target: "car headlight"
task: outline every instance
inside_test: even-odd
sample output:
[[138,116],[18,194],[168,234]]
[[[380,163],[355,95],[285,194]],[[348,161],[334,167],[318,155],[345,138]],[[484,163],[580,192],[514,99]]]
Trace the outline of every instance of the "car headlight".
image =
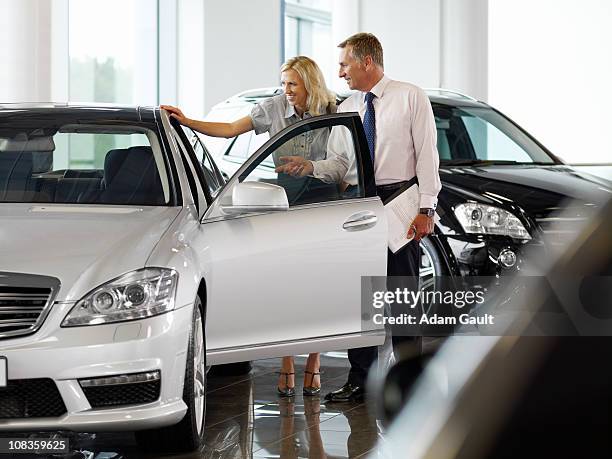
[[68,327],[73,326],[94,325],[133,320],[159,315],[173,309],[175,304],[175,296],[178,278],[178,273],[172,269],[152,268],[147,268],[131,272],[100,286],[89,293],[74,306],[62,322],[62,326]]
[[467,203],[458,205],[455,209],[455,214],[466,233],[508,236],[517,239],[530,240],[531,236],[519,219],[511,213],[501,208],[475,203]]

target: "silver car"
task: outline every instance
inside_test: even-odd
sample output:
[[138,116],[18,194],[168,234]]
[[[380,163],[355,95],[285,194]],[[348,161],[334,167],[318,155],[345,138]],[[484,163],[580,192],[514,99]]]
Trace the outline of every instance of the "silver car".
[[[190,450],[201,445],[204,430],[206,366],[285,355],[381,344],[384,330],[363,326],[360,307],[361,275],[385,275],[387,233],[383,205],[375,193],[372,169],[359,115],[351,113],[318,117],[295,124],[267,141],[226,181],[193,132],[172,124],[164,111],[143,107],[0,105],[0,430],[136,431],[140,444],[157,449]],[[326,130],[343,129],[351,138],[360,178],[358,194],[347,196],[337,186],[268,173],[270,160],[316,129]]]

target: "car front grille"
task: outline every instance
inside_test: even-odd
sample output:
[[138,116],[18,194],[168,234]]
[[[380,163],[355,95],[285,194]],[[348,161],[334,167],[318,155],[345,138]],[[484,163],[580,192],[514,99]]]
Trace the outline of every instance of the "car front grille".
[[93,409],[96,408],[116,406],[148,403],[156,401],[160,395],[161,380],[123,384],[103,386],[84,387],[83,391]]
[[0,389],[0,419],[40,418],[47,417],[58,417],[66,413],[66,408],[57,388],[52,379],[41,378],[41,379],[8,380],[7,387]]
[[0,338],[7,338],[34,333],[42,324],[51,306],[52,301],[59,288],[59,280],[50,277],[0,272]]

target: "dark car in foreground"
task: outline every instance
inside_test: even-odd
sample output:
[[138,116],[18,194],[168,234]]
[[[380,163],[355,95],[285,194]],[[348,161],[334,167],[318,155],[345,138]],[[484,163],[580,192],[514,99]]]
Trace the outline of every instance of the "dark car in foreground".
[[[460,459],[535,457],[610,457],[612,451],[610,436],[612,371],[607,363],[612,357],[610,342],[612,315],[609,307],[612,301],[612,199],[591,214],[589,220],[577,225],[577,233],[566,247],[556,253],[539,282],[532,286],[523,304],[532,312],[529,321],[517,314],[497,336],[456,336],[449,338],[435,355],[411,360],[402,360],[378,381],[377,400],[381,418],[391,423],[379,451],[369,457],[451,458]],[[563,231],[569,221],[554,222],[553,229]],[[539,321],[538,330],[547,326],[547,334],[535,334],[533,325]]]
[[[527,247],[535,246],[545,256],[555,245],[567,243],[568,235],[549,229],[558,218],[557,213],[571,200],[571,211],[562,218],[583,221],[586,211],[598,206],[612,195],[612,183],[568,166],[509,118],[487,104],[457,93],[444,90],[427,90],[436,120],[442,189],[439,195],[438,213],[441,217],[434,234],[422,241],[421,277],[442,276],[494,276],[515,273],[525,269],[522,255]],[[266,134],[257,135],[252,131],[228,140],[203,136],[204,141],[223,173],[230,175],[269,138]],[[279,93],[275,87],[241,93],[215,106],[206,119],[212,121],[230,121],[249,113],[255,103]],[[270,174],[274,175],[274,165],[271,161],[267,166]]]

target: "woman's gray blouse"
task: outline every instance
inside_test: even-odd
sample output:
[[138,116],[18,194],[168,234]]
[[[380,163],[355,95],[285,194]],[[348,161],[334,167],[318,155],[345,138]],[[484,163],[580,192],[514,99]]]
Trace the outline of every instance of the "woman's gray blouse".
[[[285,96],[281,94],[267,99],[254,106],[250,115],[256,135],[269,131],[271,137],[283,129],[301,120],[313,117],[309,112],[305,112],[301,119],[296,112],[293,106],[289,105]],[[312,161],[326,159],[327,155],[327,143],[329,135],[329,127],[304,132],[291,139],[277,149],[273,154],[274,164],[280,165],[279,156],[300,156]],[[328,113],[335,112],[337,107],[333,104],[329,104]]]

